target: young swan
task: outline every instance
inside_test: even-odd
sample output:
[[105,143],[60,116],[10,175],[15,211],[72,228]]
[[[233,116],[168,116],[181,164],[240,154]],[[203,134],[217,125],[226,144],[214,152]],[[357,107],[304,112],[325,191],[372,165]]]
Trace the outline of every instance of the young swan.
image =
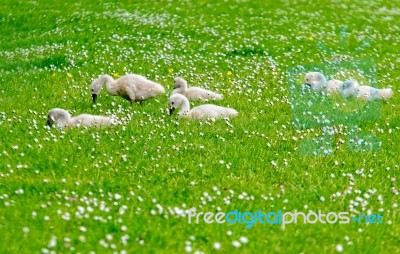
[[189,101],[186,97],[177,93],[172,95],[169,99],[169,105],[170,107],[169,112],[171,116],[175,109],[181,107],[179,114],[179,116],[194,119],[200,120],[205,119],[215,119],[228,117],[236,117],[239,113],[235,110],[230,108],[218,106],[210,104],[205,104],[194,108],[190,110],[190,106]]
[[89,127],[95,126],[102,127],[114,125],[116,124],[115,119],[109,117],[92,115],[86,114],[82,114],[75,117],[71,117],[71,116],[65,109],[55,108],[50,110],[48,114],[47,125],[51,127],[54,125],[58,128],[74,127],[78,127],[82,126]]
[[309,86],[312,90],[319,92],[325,91],[327,85],[327,81],[325,77],[322,73],[318,72],[310,72],[305,75],[305,85]]
[[141,102],[166,92],[163,86],[159,84],[149,80],[144,77],[140,75],[132,74],[127,74],[115,80],[111,76],[107,75],[101,75],[95,80],[94,80],[90,86],[90,90],[92,95],[93,101],[95,103],[99,94],[101,91],[103,84],[105,84],[107,93],[114,96],[119,96],[131,102],[137,101]]
[[222,99],[222,95],[199,87],[187,87],[187,81],[182,78],[178,77],[174,79],[174,89],[171,94],[175,94],[178,93],[183,95],[190,100],[220,100]]
[[372,101],[373,100],[386,100],[392,97],[393,96],[393,92],[391,88],[381,89],[374,88],[370,86],[360,86],[358,82],[353,80],[348,80],[344,82],[343,82],[340,88],[340,91],[343,96],[347,98],[348,97],[352,97],[359,98]]

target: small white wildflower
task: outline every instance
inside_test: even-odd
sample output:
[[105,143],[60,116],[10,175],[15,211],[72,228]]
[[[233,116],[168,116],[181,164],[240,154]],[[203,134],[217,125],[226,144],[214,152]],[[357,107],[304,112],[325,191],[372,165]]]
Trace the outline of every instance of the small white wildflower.
[[239,238],[240,242],[241,242],[245,244],[249,242],[247,241],[249,241],[247,237],[243,236],[241,238],[240,236],[240,240]]
[[336,251],[338,252],[342,252],[343,250],[343,245],[339,244],[337,244],[336,247]]
[[242,245],[241,244],[239,241],[234,240],[232,243],[233,246],[237,248],[238,248]]
[[57,246],[57,238],[56,236],[52,236],[52,237],[49,242],[48,247],[49,248],[53,248]]
[[192,252],[192,247],[190,245],[186,245],[185,247],[185,251],[188,253]]
[[215,242],[213,246],[215,248],[213,249],[219,250],[221,248],[221,244],[219,242]]

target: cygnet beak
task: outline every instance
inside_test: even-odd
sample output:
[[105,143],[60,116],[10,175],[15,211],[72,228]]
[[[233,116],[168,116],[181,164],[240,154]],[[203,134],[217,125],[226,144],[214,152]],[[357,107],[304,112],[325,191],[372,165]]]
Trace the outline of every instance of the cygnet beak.
[[51,123],[50,119],[47,119],[46,125],[50,127],[52,126],[52,121]]
[[93,103],[96,103],[97,98],[97,94],[92,94]]
[[170,107],[169,110],[169,115],[173,115],[172,114],[175,110],[175,108],[174,107]]
[[310,88],[311,88],[311,84],[305,83],[304,85]]

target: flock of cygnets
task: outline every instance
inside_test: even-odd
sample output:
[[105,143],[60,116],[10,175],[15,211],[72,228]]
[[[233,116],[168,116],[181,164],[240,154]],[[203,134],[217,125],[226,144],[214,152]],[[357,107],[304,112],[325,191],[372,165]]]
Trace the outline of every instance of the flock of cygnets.
[[[186,80],[179,77],[174,79],[174,88],[169,99],[169,110],[170,116],[176,109],[180,108],[178,115],[181,117],[200,120],[208,119],[229,118],[237,116],[238,112],[234,109],[210,104],[206,104],[190,109],[190,105],[189,100],[199,100],[203,101],[212,100],[222,100],[223,95],[198,87],[188,87]],[[92,82],[90,89],[92,95],[93,103],[95,103],[104,85],[107,93],[114,96],[119,96],[131,102],[142,102],[166,92],[163,86],[150,80],[143,76],[134,74],[127,74],[115,80],[110,75],[102,75]],[[315,91],[330,94],[337,92],[341,94],[346,98],[351,97],[373,100],[381,99],[386,100],[393,96],[393,92],[391,88],[379,89],[368,86],[361,86],[356,80],[348,80],[343,82],[339,80],[332,80],[328,81],[322,73],[318,72],[310,72],[305,75],[305,84]],[[50,126],[54,125],[59,128],[85,126],[85,127],[98,126],[108,126],[116,124],[116,120],[111,117],[83,114],[73,117],[64,109],[54,108],[49,111],[47,123]]]
[[391,88],[379,89],[369,86],[360,86],[359,82],[352,80],[347,80],[343,82],[335,79],[328,81],[322,73],[318,72],[310,72],[305,75],[305,79],[306,85],[310,87],[313,91],[322,92],[329,94],[336,93],[340,93],[343,97],[347,98],[351,97],[358,98],[366,100],[387,100],[393,96],[393,92]]
[[[182,117],[201,120],[206,119],[231,118],[237,116],[238,112],[234,109],[210,104],[206,104],[190,109],[190,105],[189,100],[199,100],[203,101],[210,100],[221,100],[223,96],[215,92],[198,87],[188,87],[187,82],[178,76],[174,81],[174,88],[169,99],[169,110],[170,116],[178,108],[180,108],[178,115]],[[131,102],[142,102],[161,94],[165,94],[165,90],[163,86],[140,75],[132,74],[127,74],[115,80],[110,75],[100,75],[90,86],[90,90],[92,95],[93,103],[95,103],[104,85],[107,93],[114,96],[119,96]],[[48,126],[55,126],[59,128],[86,126],[84,127],[99,126],[108,126],[116,124],[116,119],[111,117],[82,114],[72,118],[68,111],[58,108],[49,110],[47,122]]]

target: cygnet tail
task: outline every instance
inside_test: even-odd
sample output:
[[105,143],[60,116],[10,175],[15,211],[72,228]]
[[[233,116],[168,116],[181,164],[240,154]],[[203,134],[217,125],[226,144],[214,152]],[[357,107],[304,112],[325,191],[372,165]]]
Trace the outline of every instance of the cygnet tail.
[[391,88],[387,88],[385,89],[379,89],[379,93],[380,97],[381,98],[385,100],[386,100],[392,97],[393,95],[393,90]]
[[115,116],[111,116],[113,117],[110,117],[109,122],[111,126],[114,126],[118,124],[118,120]]
[[213,93],[211,94],[213,98],[211,99],[216,100],[222,100],[223,96],[222,94]]
[[164,94],[166,92],[164,87],[160,84],[154,82],[156,88],[156,92],[160,94]]
[[239,114],[238,113],[235,109],[228,108],[227,111],[229,116],[234,117],[235,117]]
[[161,94],[165,93],[165,88],[160,84],[153,81],[149,80],[145,78],[142,78],[144,79],[140,81],[145,84],[149,87],[151,87],[150,90],[156,94]]

